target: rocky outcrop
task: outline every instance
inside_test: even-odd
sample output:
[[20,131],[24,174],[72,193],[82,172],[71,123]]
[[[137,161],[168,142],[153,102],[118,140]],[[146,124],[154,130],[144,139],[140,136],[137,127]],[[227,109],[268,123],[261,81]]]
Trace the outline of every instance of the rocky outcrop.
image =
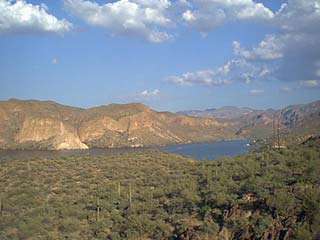
[[18,132],[15,137],[15,141],[19,144],[24,145],[25,143],[40,142],[48,142],[49,148],[60,150],[65,149],[88,149],[88,146],[81,142],[79,137],[75,129],[71,126],[58,120],[50,118],[40,117],[31,118],[33,117],[28,117],[23,121],[21,129]]
[[152,110],[146,106],[141,104],[115,104],[87,109],[82,109],[65,106],[52,102],[10,100],[5,102],[0,102],[0,148],[8,148],[59,149],[86,149],[89,147],[137,147],[155,145],[162,145],[174,143],[181,143],[193,141],[203,141],[219,139],[222,136],[228,135],[226,123],[220,123],[214,119],[208,119],[182,116],[166,112],[157,112]]
[[[247,138],[269,138],[274,134],[275,128],[279,127],[282,135],[286,135],[290,138],[297,138],[318,132],[320,128],[320,101],[316,101],[308,104],[293,105],[277,110],[272,109],[262,110],[257,110],[249,108],[228,107],[224,107],[217,109],[209,109],[202,111],[197,110],[178,112],[179,114],[191,116],[204,117],[213,117],[221,121],[223,119],[224,122],[229,123],[229,127],[233,127],[237,136]],[[286,142],[290,141],[298,142],[297,139],[285,139]]]
[[[295,132],[301,135],[306,135],[320,129],[320,101],[305,105],[291,106],[279,111],[267,110],[262,112],[244,108],[239,119],[222,119],[187,116],[166,112],[156,112],[142,104],[114,104],[86,109],[64,106],[51,101],[24,101],[13,99],[12,100],[0,102],[0,148],[70,149],[85,149],[89,147],[130,147],[198,142],[245,137],[271,137],[274,123],[274,119],[278,119],[282,132]],[[233,108],[222,109],[229,113]]]

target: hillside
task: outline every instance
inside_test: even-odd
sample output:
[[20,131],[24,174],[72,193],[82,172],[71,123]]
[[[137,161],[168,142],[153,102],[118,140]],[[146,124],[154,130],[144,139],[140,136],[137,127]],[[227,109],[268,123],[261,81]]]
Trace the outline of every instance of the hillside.
[[234,135],[228,123],[220,122],[212,118],[199,118],[179,115],[167,112],[156,112],[142,104],[114,104],[86,109],[83,109],[65,106],[49,101],[24,101],[13,99],[12,100],[0,102],[0,148],[10,149],[14,148],[41,149],[84,149],[94,147],[135,147],[155,145],[175,144],[180,143],[214,140],[224,138],[230,138]]
[[257,110],[249,108],[243,107],[226,106],[224,107],[218,108],[214,108],[203,110],[196,110],[184,111],[176,112],[179,114],[188,116],[205,117],[211,117],[223,119],[236,119],[253,113],[262,112],[259,110]]
[[267,150],[235,158],[227,158],[214,161],[196,161],[175,155],[148,150],[140,150],[123,154],[100,156],[89,156],[85,155],[49,158],[45,157],[5,156],[0,162],[0,239],[111,239],[172,240],[285,240],[320,239],[320,163],[320,152],[319,139],[315,138],[298,145],[277,151]]
[[[25,101],[13,99],[0,102],[0,149],[84,149],[96,147],[104,148],[125,147],[134,147],[175,144],[237,138],[272,138],[276,129],[280,128],[281,139],[287,141],[302,140],[310,135],[319,133],[320,125],[320,101],[308,104],[290,106],[280,110],[267,110],[263,111],[246,108],[225,107],[218,110],[208,110],[199,117],[199,112],[193,116],[189,116],[167,112],[157,112],[142,104],[137,103],[127,104],[113,104],[86,109],[65,106],[51,101],[37,101],[33,100]],[[215,117],[211,117],[210,111],[215,113]]]
[[320,128],[320,101],[316,101],[308,104],[292,105],[279,110],[267,110],[262,112],[250,114],[242,117],[235,120],[239,127],[238,135],[250,137],[272,137],[274,138],[279,128],[280,137],[287,142],[299,140],[300,141],[310,135],[319,134]]
[[239,137],[252,138],[273,138],[278,129],[283,141],[293,141],[296,139],[301,138],[299,141],[310,135],[319,133],[320,127],[320,101],[316,101],[308,104],[293,105],[279,110],[270,109],[264,110],[256,110],[248,108],[228,107],[224,107],[217,109],[210,109],[202,111],[197,110],[180,112],[179,113],[184,115],[202,117],[211,117],[229,124],[236,130],[235,135]]

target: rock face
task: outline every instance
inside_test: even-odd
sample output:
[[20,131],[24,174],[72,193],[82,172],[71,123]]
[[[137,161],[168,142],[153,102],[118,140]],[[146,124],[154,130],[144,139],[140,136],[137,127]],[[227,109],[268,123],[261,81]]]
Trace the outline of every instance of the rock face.
[[219,121],[223,120],[236,130],[236,135],[240,137],[251,138],[266,138],[271,137],[274,133],[276,128],[280,129],[282,135],[290,135],[295,137],[318,133],[320,128],[320,101],[316,101],[308,104],[304,104],[289,106],[283,109],[277,110],[272,109],[262,110],[256,110],[249,108],[225,107],[217,109],[209,109],[202,111],[196,111],[198,110],[180,112],[179,114],[191,116],[206,117],[213,117]]
[[60,150],[61,149],[85,149],[89,148],[85,144],[81,142],[79,137],[73,127],[67,125],[61,121],[55,119],[34,117],[36,118],[27,118],[23,121],[21,130],[15,135],[15,140],[18,144],[22,144],[30,142],[39,142],[46,141],[50,139],[52,140],[52,148]]
[[195,117],[183,116],[166,112],[158,112],[154,111],[142,104],[115,104],[87,109],[76,108],[65,106],[49,101],[24,101],[12,99],[8,101],[0,102],[0,148],[7,149],[54,149],[58,150],[63,149],[86,149],[90,147],[137,147],[155,145],[161,145],[175,143],[184,143],[192,141],[204,141],[218,139],[226,137],[232,137],[233,134],[228,129],[228,124],[219,122],[214,119],[196,118]]
[[238,134],[242,136],[249,137],[253,136],[260,137],[269,137],[276,133],[277,128],[282,136],[287,135],[296,138],[313,134],[319,134],[320,126],[320,101],[316,101],[308,104],[305,104],[289,106],[283,109],[278,110],[274,110],[270,109],[265,111],[253,113],[236,120],[239,127]]
[[79,115],[77,109],[63,106],[52,102],[28,101],[11,100],[9,101],[0,103],[0,148],[16,148],[39,149],[85,149],[89,148],[86,144],[82,143],[78,135],[77,130],[74,125],[76,119]]
[[186,116],[167,112],[156,112],[142,104],[114,104],[87,109],[75,108],[61,105],[51,101],[24,101],[12,99],[12,100],[0,102],[0,148],[5,149],[83,149],[95,147],[109,148],[116,147],[135,147],[185,143],[248,137],[269,137],[273,135],[274,119],[278,119],[282,132],[291,132],[303,135],[314,134],[320,129],[320,101],[309,104],[292,106],[277,111],[273,110],[260,111],[243,108],[235,114],[229,114],[235,108],[228,107],[219,110],[219,116],[224,118]]

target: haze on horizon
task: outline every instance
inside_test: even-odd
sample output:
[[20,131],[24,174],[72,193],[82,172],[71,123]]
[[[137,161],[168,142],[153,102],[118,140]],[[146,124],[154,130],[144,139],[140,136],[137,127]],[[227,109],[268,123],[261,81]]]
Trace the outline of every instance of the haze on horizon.
[[173,111],[193,109],[202,109],[225,106],[239,106],[257,108],[279,108],[292,104],[311,102],[320,98],[320,0],[228,0],[118,0],[114,1],[62,0],[55,1],[43,0],[23,0],[18,1],[0,0],[0,90],[0,101],[11,98],[49,100],[72,106],[87,107],[111,103],[142,102],[158,110],[168,110]]

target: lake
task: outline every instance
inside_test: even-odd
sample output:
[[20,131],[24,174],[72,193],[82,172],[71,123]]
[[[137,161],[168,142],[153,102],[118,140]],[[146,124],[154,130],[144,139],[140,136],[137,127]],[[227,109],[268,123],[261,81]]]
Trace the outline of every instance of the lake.
[[[250,148],[246,145],[250,142],[247,140],[234,140],[230,141],[221,141],[205,143],[188,144],[176,145],[172,145],[160,148],[161,151],[178,154],[194,158],[194,159],[203,160],[208,159],[212,160],[224,156],[230,156],[230,157],[247,153]],[[112,148],[110,149],[100,149],[78,150],[45,151],[33,150],[0,150],[0,161],[13,160],[19,160],[23,159],[25,160],[37,158],[44,158],[49,160],[62,157],[77,156],[89,156],[110,156],[119,154],[123,154],[133,152],[140,152],[151,148]]]
[[228,141],[220,141],[204,143],[183,144],[181,145],[173,145],[162,148],[162,150],[167,152],[172,153],[178,154],[194,158],[200,160],[213,160],[224,156],[231,157],[245,154],[249,152],[250,148],[247,144],[249,144],[249,140],[232,140]]

